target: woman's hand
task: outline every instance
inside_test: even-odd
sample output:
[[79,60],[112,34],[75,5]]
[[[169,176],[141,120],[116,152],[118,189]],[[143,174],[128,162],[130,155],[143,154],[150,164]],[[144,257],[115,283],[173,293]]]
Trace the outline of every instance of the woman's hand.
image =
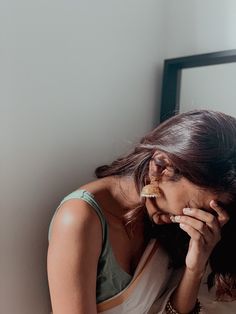
[[200,273],[204,272],[207,262],[212,251],[216,244],[220,241],[221,237],[221,229],[224,224],[226,224],[229,219],[229,217],[225,210],[222,209],[215,201],[211,200],[210,203],[211,208],[217,213],[217,218],[213,214],[197,208],[184,208],[183,211],[184,215],[178,216],[172,216],[171,219],[174,222],[178,222],[180,227],[190,236],[189,249],[185,260],[187,269],[195,273]]

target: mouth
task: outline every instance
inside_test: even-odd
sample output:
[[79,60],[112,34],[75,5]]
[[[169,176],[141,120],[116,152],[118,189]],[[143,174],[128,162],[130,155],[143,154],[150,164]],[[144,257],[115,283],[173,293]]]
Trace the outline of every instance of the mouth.
[[154,213],[151,217],[151,220],[156,224],[160,225],[169,224],[173,223],[170,218],[170,215],[168,214],[166,214],[162,212],[156,212],[158,213]]

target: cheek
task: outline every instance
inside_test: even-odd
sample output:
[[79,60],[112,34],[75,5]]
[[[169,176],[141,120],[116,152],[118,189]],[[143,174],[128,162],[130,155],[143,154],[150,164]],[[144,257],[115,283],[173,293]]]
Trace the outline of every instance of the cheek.
[[174,199],[176,198],[170,198],[171,197],[164,199],[165,198],[156,199],[156,204],[160,211],[161,210],[163,212],[175,215],[179,215],[183,214],[183,208],[186,207],[183,202],[179,202],[181,201]]

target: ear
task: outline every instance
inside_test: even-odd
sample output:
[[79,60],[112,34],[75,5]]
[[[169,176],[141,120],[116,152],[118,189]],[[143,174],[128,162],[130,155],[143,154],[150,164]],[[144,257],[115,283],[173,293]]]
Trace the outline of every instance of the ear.
[[166,154],[162,152],[155,152],[150,161],[149,166],[149,177],[153,176],[156,177],[167,177],[165,178],[171,177],[174,175],[174,171],[173,166],[170,160]]

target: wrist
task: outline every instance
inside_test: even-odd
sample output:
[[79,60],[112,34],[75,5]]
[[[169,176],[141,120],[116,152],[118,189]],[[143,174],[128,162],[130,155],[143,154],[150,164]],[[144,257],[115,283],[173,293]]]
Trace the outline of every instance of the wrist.
[[[180,314],[172,305],[170,299],[167,303],[166,308],[166,310],[165,308],[167,314]],[[192,314],[199,314],[201,311],[202,307],[200,302],[197,298],[194,308],[191,310],[192,311],[188,313]]]
[[207,268],[208,262],[208,261],[204,264],[206,265],[202,265],[197,268],[190,268],[186,266],[185,271],[186,269],[186,271],[189,275],[197,278],[197,277],[201,279],[205,273]]
[[185,272],[187,276],[188,274],[188,278],[189,277],[201,280],[205,273],[206,269],[207,268],[201,269],[195,269],[197,270],[190,269],[186,267]]

